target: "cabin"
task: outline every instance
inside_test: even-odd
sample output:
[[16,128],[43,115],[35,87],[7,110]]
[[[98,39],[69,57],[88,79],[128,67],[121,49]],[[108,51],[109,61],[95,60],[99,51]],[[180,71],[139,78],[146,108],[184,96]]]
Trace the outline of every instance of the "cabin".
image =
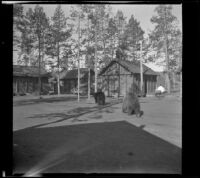
[[[38,77],[39,75],[37,66],[27,66],[17,65],[13,65],[13,94],[16,95],[23,95],[29,93],[31,94],[39,92],[38,91]],[[46,85],[47,87],[48,85],[48,79],[50,76],[50,75],[45,69],[41,68],[41,92],[45,92]]]
[[[78,69],[66,70],[66,69],[61,72],[60,73],[60,93],[63,94],[69,94],[73,93],[74,90],[77,90],[78,82]],[[89,72],[88,68],[80,68],[80,92],[86,94],[88,89],[88,76]],[[90,71],[90,79],[91,91],[93,91],[94,76],[94,72],[91,68]],[[57,75],[54,75],[54,79],[55,83],[54,86],[54,90],[57,94]]]
[[[101,70],[99,74],[99,78],[98,87],[99,87],[104,91],[106,96],[116,96],[120,97],[121,96],[125,96],[131,86],[131,85],[134,81],[138,86],[139,89],[140,87],[140,63],[141,62],[137,61],[119,60],[112,60],[110,63]],[[157,78],[158,74],[154,71],[145,65],[143,63],[143,92],[147,95],[151,95],[155,93]]]

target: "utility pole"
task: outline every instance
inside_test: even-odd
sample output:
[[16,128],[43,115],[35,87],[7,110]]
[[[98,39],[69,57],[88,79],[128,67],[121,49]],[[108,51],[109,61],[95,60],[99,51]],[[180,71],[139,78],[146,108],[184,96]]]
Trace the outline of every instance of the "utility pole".
[[165,8],[164,15],[164,25],[165,29],[163,30],[164,34],[164,38],[165,52],[166,69],[166,74],[167,72],[166,78],[167,82],[166,80],[167,86],[167,92],[170,93],[170,89],[171,89],[170,85],[169,72],[169,64],[168,49],[168,38],[166,30],[167,31],[166,13],[166,9]]
[[142,41],[140,41],[140,87],[142,94],[143,92],[143,70],[142,57]]
[[38,85],[39,91],[39,98],[41,98],[41,57],[40,44],[40,36],[38,40],[39,50],[39,62],[38,60],[39,64],[39,69],[38,67],[39,71],[38,70],[39,73],[38,81],[39,83],[39,87]]
[[182,98],[182,70],[180,73],[180,98]]
[[78,15],[78,103],[80,100],[80,93],[79,95],[80,89],[80,12]]
[[57,48],[58,62],[58,76],[57,81],[58,91],[58,95],[60,95],[60,61],[59,54],[60,56],[59,51],[60,51],[59,47],[59,43],[58,41]]
[[88,67],[88,101],[90,98],[90,85],[91,87],[90,82],[90,61],[88,51],[89,53],[89,14],[88,17],[88,35],[87,33],[88,39],[88,45],[87,58],[89,66]]
[[180,57],[178,62],[179,64],[179,70],[180,74],[179,72],[180,76],[180,96],[178,97],[182,98],[182,61],[181,63],[182,59],[181,61],[182,57],[181,55],[181,59]]
[[95,18],[96,22],[95,27],[95,92],[97,92],[97,9],[95,4]]

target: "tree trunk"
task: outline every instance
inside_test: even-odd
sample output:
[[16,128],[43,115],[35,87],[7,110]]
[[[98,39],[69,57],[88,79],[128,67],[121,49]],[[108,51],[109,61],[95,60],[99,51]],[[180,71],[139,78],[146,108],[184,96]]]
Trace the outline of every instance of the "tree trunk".
[[174,92],[176,89],[176,79],[175,72],[173,72],[173,86]]
[[16,88],[15,91],[17,95],[18,92],[18,81],[16,77]]
[[140,88],[142,94],[143,92],[143,70],[142,57],[142,41],[140,44]]
[[38,39],[39,47],[38,45],[39,49],[38,48],[39,52],[39,62],[38,60],[39,64],[39,69],[38,73],[39,71],[38,82],[38,86],[39,98],[41,95],[41,72],[40,74],[41,68],[41,63],[40,59],[41,61],[40,57],[41,59],[40,48],[40,36]]
[[60,65],[59,52],[59,44],[58,42],[57,53],[58,57],[57,55],[58,59],[58,72],[57,83],[58,91],[58,95],[60,95],[60,73],[59,68],[60,70]]
[[78,16],[78,103],[80,100],[80,13]]
[[104,58],[103,62],[105,63],[105,51],[106,41],[104,37],[105,37],[104,26],[104,17],[103,19],[102,26],[103,38],[102,36],[103,49],[103,60]]
[[[166,31],[164,31],[164,36],[165,40],[164,38],[165,50],[165,54],[166,68],[167,75],[166,76],[167,91],[170,95],[170,86],[169,71],[169,64],[168,49],[168,39]],[[166,17],[166,9],[165,11],[165,18],[164,16],[165,29],[163,30],[167,30]]]
[[95,9],[96,16],[96,20],[95,33],[95,92],[97,92],[97,9]]
[[180,73],[180,98],[182,98],[182,73]]
[[88,101],[90,98],[90,68],[89,66],[88,73]]
[[111,37],[111,60],[113,60],[113,55],[114,51],[113,46],[114,45],[113,42],[113,37]]
[[[87,54],[87,60],[89,65],[88,66],[88,101],[90,98],[90,63],[89,54]],[[88,49],[89,47],[89,17],[88,19],[88,24],[86,25],[88,25],[87,29],[88,27],[88,32],[87,37],[88,35]]]
[[121,88],[120,83],[120,65],[118,65],[119,69],[118,68],[119,75],[119,79],[118,77],[119,81],[117,82],[119,82],[118,87],[119,85],[118,94],[118,99],[120,96],[120,86]]

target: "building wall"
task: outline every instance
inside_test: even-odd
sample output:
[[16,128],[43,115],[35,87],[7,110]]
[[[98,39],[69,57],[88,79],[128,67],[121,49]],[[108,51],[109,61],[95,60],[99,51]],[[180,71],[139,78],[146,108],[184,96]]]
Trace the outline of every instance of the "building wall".
[[[134,81],[137,84],[139,89],[140,89],[140,74],[133,74],[127,70],[123,67],[116,63],[109,68],[105,72],[101,77],[102,85],[102,89],[105,93],[106,96],[116,96],[118,93],[118,96],[125,96]],[[143,91],[147,94],[152,94],[155,92],[156,86],[156,76],[152,75],[143,75]]]
[[[64,83],[63,87],[62,85],[61,93],[63,93],[67,94],[71,93],[72,89],[77,88],[78,84],[78,79],[74,78],[76,79],[66,79],[62,80]],[[86,93],[88,89],[88,82],[87,75],[86,77],[82,77],[80,81],[80,89],[84,90]],[[92,84],[94,81],[94,75],[91,75],[90,86],[92,86]]]
[[60,92],[63,93],[67,94],[71,93],[71,90],[77,87],[77,79],[65,79],[64,81],[63,79],[64,85],[62,88],[63,90]]
[[124,96],[128,90],[130,88],[133,81],[133,75],[128,71],[120,65],[116,63],[115,62],[101,77],[101,81],[103,82],[102,86],[102,90],[104,91],[106,96]]
[[[33,93],[37,91],[38,89],[38,77],[23,77],[13,76],[13,93],[19,94],[20,93]],[[41,85],[42,89],[44,85],[48,84],[48,79],[46,76],[45,78],[41,78],[41,84],[42,86]]]
[[120,96],[122,96],[126,95],[126,94],[128,91],[133,81],[133,75],[127,70],[121,66],[120,67]]

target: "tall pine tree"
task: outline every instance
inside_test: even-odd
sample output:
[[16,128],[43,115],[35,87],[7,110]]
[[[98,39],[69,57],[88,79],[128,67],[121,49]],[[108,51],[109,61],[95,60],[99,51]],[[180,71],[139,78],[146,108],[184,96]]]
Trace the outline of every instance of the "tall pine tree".
[[126,28],[124,33],[124,37],[123,41],[126,41],[126,44],[124,45],[128,46],[129,52],[130,50],[132,60],[137,60],[138,58],[138,53],[137,55],[139,48],[138,49],[139,44],[139,40],[140,41],[144,39],[143,34],[144,36],[144,32],[140,26],[140,23],[136,20],[138,19],[135,19],[133,15],[132,15],[130,19],[129,20],[128,25],[127,23]]
[[66,26],[67,19],[64,14],[63,9],[62,11],[61,5],[58,5],[55,10],[53,17],[51,18],[52,22],[52,24],[50,28],[50,31],[48,45],[48,55],[52,56],[52,57],[57,59],[57,65],[56,63],[57,73],[57,85],[58,95],[60,95],[60,69],[62,61],[62,59],[66,59],[67,56],[71,54],[71,52],[69,48],[69,45],[66,44],[67,40],[71,35],[71,28],[68,28],[67,30],[67,24]]
[[[179,41],[179,45],[177,46],[178,38],[177,40],[178,35],[180,38],[180,31],[178,30],[176,25],[177,19],[172,13],[172,5],[160,5],[155,8],[156,15],[151,18],[151,22],[155,24],[155,29],[151,32],[150,36],[150,40],[153,47],[157,52],[157,59],[159,59],[164,53],[165,58],[165,62],[166,80],[166,85],[168,93],[170,93],[171,86],[170,85],[170,69],[174,66],[175,66],[177,62],[176,63],[175,51],[180,50],[180,39]],[[179,56],[180,54],[182,52],[179,52]]]

